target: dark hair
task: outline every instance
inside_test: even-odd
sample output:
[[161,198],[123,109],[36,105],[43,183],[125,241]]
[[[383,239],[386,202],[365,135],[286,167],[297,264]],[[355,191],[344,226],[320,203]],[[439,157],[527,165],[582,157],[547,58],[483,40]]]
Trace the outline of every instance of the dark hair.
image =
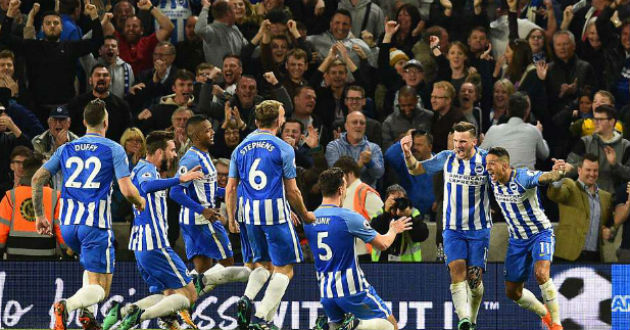
[[452,130],[453,128],[453,132],[460,132],[458,133],[468,132],[472,135],[471,136],[475,137],[477,136],[477,132],[476,127],[474,124],[468,122],[462,121],[459,122],[453,125]]
[[13,61],[11,62],[15,62],[15,54],[10,50],[5,50],[7,49],[0,51],[0,59],[9,58]]
[[614,106],[604,104],[594,109],[594,113],[601,113],[599,114],[605,113],[609,119],[613,119],[616,121],[617,119],[617,115]]
[[207,120],[208,120],[206,116],[198,114],[197,115],[193,115],[190,119],[189,118],[186,124],[186,133],[188,137],[188,138],[192,140],[192,127],[197,125],[198,124]]
[[99,63],[98,63],[96,64],[92,67],[90,73],[90,77],[93,74],[96,69],[103,68],[107,69],[108,73],[109,71],[108,67],[103,64]]
[[312,86],[308,85],[303,85],[296,88],[294,94],[295,92],[294,97],[300,95],[303,90],[307,89],[315,91],[315,90]]
[[12,160],[15,156],[31,157],[33,153],[33,150],[25,146],[18,146],[14,147],[10,155],[9,159]]
[[358,85],[350,85],[346,90],[345,96],[347,97],[348,92],[352,90],[352,91],[356,91],[360,92],[363,98],[367,97],[366,96],[366,92],[364,88],[362,86]]
[[242,66],[242,64],[241,57],[239,55],[235,54],[227,54],[223,57],[222,62],[223,62],[228,58],[233,58],[237,60],[240,66]]
[[83,113],[83,117],[88,127],[97,127],[103,124],[107,114],[106,107],[106,103],[102,100],[97,98],[89,102],[85,107]]
[[[407,36],[404,36],[404,40],[411,36],[413,29],[417,26],[421,19],[421,16],[417,6],[412,5],[407,3],[400,6],[398,10],[396,11],[396,15],[394,19],[395,20],[397,21],[399,15],[403,10],[407,12],[409,15],[411,19],[411,25],[410,23],[411,28],[409,31]],[[401,30],[400,29],[393,35],[396,37]],[[394,41],[397,38],[393,38]]]
[[425,33],[423,35],[423,40],[428,44],[429,44],[430,38],[431,36],[435,36],[439,38],[441,38],[442,33],[446,31],[447,30],[438,25],[434,25],[426,29]]
[[281,40],[286,42],[290,49],[291,43],[289,39],[286,35],[282,34],[279,35],[277,35],[271,36],[270,41],[277,40]]
[[69,15],[73,14],[76,9],[77,8],[81,6],[81,1],[79,0],[60,0],[59,3],[59,14],[64,14]]
[[231,8],[229,5],[228,1],[217,1],[212,4],[212,5],[211,9],[213,18],[216,19],[221,19],[228,15],[231,10]]
[[505,148],[496,146],[498,147],[493,147],[488,150],[488,155],[492,154],[493,155],[497,156],[499,158],[506,158],[509,163],[510,157],[510,156],[508,152]]
[[44,155],[38,152],[31,152],[31,155],[27,157],[24,161],[22,166],[23,170],[23,175],[20,183],[25,185],[29,185],[32,177],[39,168],[43,165],[44,161]]
[[513,56],[511,62],[508,66],[506,73],[507,77],[514,83],[520,81],[522,76],[526,70],[527,66],[533,62],[533,57],[531,49],[528,42],[522,39],[515,39],[509,42],[509,46],[513,52]]
[[421,129],[417,129],[413,131],[412,132],[412,139],[423,136],[426,138],[428,143],[432,145],[433,143],[433,137],[431,133],[427,131]]
[[352,158],[348,156],[341,156],[334,164],[333,166],[336,167],[340,168],[343,172],[344,173],[353,173],[356,178],[360,177],[360,169],[356,161]]
[[508,108],[508,116],[509,118],[513,117],[517,117],[523,119],[527,113],[527,111],[530,106],[527,99],[527,94],[523,92],[519,91],[514,93],[509,97]]
[[115,40],[117,43],[118,45],[118,39],[113,35],[106,35],[108,36],[104,36],[104,41],[107,40]]
[[175,73],[173,81],[173,85],[175,85],[175,81],[179,80],[186,81],[194,81],[195,79],[195,75],[191,72],[185,69],[180,69]]
[[146,144],[147,154],[152,155],[159,149],[166,150],[169,140],[174,140],[174,133],[162,130],[158,130],[150,133],[146,138]]
[[398,96],[398,98],[407,97],[413,97],[417,99],[418,97],[417,93],[415,88],[410,86],[405,85],[399,89]]
[[468,35],[468,38],[470,38],[474,31],[475,32],[481,32],[487,35],[488,35],[488,31],[484,26],[478,25],[480,26],[474,26],[476,27],[472,28]]
[[346,16],[350,19],[350,23],[352,23],[352,18],[351,14],[348,10],[344,9],[337,9],[333,14],[331,17],[331,22],[334,17],[335,16],[339,14],[340,15]]
[[288,119],[284,122],[282,127],[281,132],[283,131],[286,125],[286,124],[293,123],[298,123],[300,126],[300,132],[303,132],[304,130],[304,124],[300,121],[299,120],[290,118],[291,119]]
[[41,14],[42,19],[46,17],[47,16],[55,16],[61,19],[61,18],[60,14],[54,11],[50,10],[49,11],[45,11],[45,12]]
[[273,24],[286,24],[290,18],[289,17],[285,11],[281,8],[275,8],[271,10],[265,15],[265,19],[267,19]]
[[255,118],[257,122],[259,128],[272,128],[279,116],[279,109],[282,103],[274,100],[266,100],[256,105],[255,110]]
[[402,193],[407,197],[407,192],[405,188],[398,184],[394,184],[388,187],[387,188],[385,194],[385,199],[386,199],[392,194],[397,192],[401,192]]
[[318,184],[321,192],[324,197],[331,197],[335,195],[340,187],[344,184],[344,173],[339,167],[333,167],[322,172],[319,176]]
[[599,162],[599,159],[597,155],[591,153],[587,153],[579,160],[578,165],[578,167],[582,167],[583,165],[584,160],[587,160],[593,162]]

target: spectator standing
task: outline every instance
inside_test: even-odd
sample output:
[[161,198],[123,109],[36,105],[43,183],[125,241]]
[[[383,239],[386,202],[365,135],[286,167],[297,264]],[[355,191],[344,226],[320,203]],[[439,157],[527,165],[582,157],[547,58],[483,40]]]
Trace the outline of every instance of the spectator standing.
[[[571,262],[602,262],[601,250],[602,236],[609,237],[611,231],[607,227],[612,217],[613,206],[611,193],[599,188],[597,182],[599,171],[599,160],[597,156],[592,154],[585,154],[578,164],[578,177],[577,182],[569,178],[565,178],[560,182],[554,182],[547,190],[548,197],[559,205],[560,216],[558,225],[555,229],[556,243],[554,256],[556,260]],[[571,169],[570,164],[566,164],[567,168]]]
[[425,131],[430,131],[433,118],[433,112],[425,109],[418,106],[418,95],[414,88],[407,86],[403,86],[398,92],[398,101],[397,107],[392,114],[387,117],[383,123],[383,148],[388,149],[391,145],[399,140],[411,129],[419,129]]
[[434,83],[431,95],[431,102],[434,113],[433,122],[431,128],[431,133],[434,137],[433,144],[433,152],[439,152],[447,148],[447,139],[453,125],[462,120],[461,114],[453,105],[453,99],[455,95],[455,89],[452,84],[446,81],[441,81]]
[[[31,143],[28,139],[11,119],[11,118],[4,113],[0,114],[0,194],[4,194],[4,192],[12,188],[13,184],[10,174],[10,164],[11,158],[10,156],[14,148],[18,146],[24,146],[31,147]],[[12,134],[7,134],[7,131]]]
[[298,88],[307,84],[308,83],[304,76],[305,73],[308,69],[308,58],[306,52],[300,48],[290,49],[287,55],[287,59],[285,63],[285,66],[287,74],[282,84],[287,90],[292,100],[295,96]]
[[363,31],[370,33],[372,37],[378,38],[383,32],[383,27],[385,22],[385,18],[383,12],[379,6],[370,0],[341,0],[337,8],[346,10],[350,13],[352,22],[351,31],[354,36],[363,37],[365,32]]
[[348,156],[356,161],[361,172],[360,177],[362,181],[375,188],[376,181],[382,177],[384,173],[384,165],[382,152],[380,146],[369,141],[365,135],[366,123],[365,116],[360,112],[356,111],[349,114],[346,118],[345,126],[346,132],[341,134],[339,138],[330,142],[326,148],[326,159],[329,167],[332,167],[335,162],[342,156]]
[[137,75],[136,84],[133,88],[135,90],[133,95],[131,95],[127,98],[131,104],[134,112],[147,108],[159,103],[161,98],[171,92],[178,70],[173,64],[176,57],[176,48],[168,41],[164,41],[157,44],[152,54],[153,62],[153,68],[147,69],[141,72]]
[[[133,86],[135,82],[135,78],[133,70],[130,64],[124,61],[119,55],[118,39],[113,36],[106,36],[104,42],[99,51],[100,56],[96,62],[96,63],[104,65],[110,73],[110,77],[111,81],[110,86],[110,92],[120,98],[124,98],[130,91],[131,86]],[[91,70],[92,66],[91,64],[87,70]]]
[[24,146],[16,146],[11,153],[10,158],[10,165],[11,175],[13,179],[12,188],[15,188],[19,186],[21,180],[24,176],[24,169],[23,165],[25,160],[33,157],[33,150],[28,147]]
[[175,65],[179,68],[183,68],[194,73],[198,65],[205,61],[203,49],[203,43],[200,37],[193,31],[198,20],[198,16],[191,16],[186,20],[185,29],[185,38],[177,43],[175,44],[176,48],[176,52]]
[[[382,129],[382,124],[378,120],[368,117],[367,113],[367,98],[365,89],[358,85],[351,85],[346,90],[344,101],[344,103],[349,113],[356,111],[362,112],[366,117],[366,136],[368,140],[380,146],[383,146]],[[337,127],[336,122],[332,127]],[[326,134],[326,132],[322,132],[322,134]]]
[[208,16],[211,4],[208,0],[202,0],[202,9],[195,27],[195,32],[203,41],[203,45],[206,62],[217,66],[221,66],[224,56],[230,54],[240,54],[242,49],[248,42],[235,24],[235,14],[227,1],[218,1],[212,5],[212,14],[214,21],[208,25]]

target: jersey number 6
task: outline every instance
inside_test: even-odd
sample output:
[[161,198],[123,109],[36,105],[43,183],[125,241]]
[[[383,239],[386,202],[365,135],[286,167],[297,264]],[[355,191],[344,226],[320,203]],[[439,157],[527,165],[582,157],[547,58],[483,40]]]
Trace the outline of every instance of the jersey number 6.
[[[256,158],[253,163],[248,176],[248,180],[251,187],[257,190],[261,190],[265,188],[267,183],[267,177],[264,172],[257,169],[258,166],[261,160],[260,158]],[[258,177],[260,182],[256,182]]]

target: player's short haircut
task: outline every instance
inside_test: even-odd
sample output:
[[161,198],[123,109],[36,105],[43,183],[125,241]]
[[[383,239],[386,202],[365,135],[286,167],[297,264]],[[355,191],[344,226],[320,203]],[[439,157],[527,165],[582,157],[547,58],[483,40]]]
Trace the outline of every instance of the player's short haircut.
[[206,116],[198,114],[197,115],[193,115],[190,119],[189,118],[186,124],[186,133],[188,137],[188,138],[192,140],[192,136],[195,132],[194,131],[196,130],[196,126],[200,123],[208,120]]
[[421,129],[417,129],[412,132],[412,139],[416,139],[414,138],[423,136],[427,139],[427,143],[431,145],[433,144],[433,137],[431,133],[427,131]]
[[84,109],[83,117],[88,127],[97,128],[102,126],[107,116],[106,104],[103,100],[99,99],[94,99],[87,104]]
[[333,167],[324,171],[319,175],[319,179],[318,183],[322,194],[325,197],[331,197],[336,195],[339,188],[344,185],[344,173],[339,167]]
[[12,62],[15,62],[15,55],[12,51],[8,50],[3,50],[1,51],[0,52],[0,59],[4,59],[8,58],[12,60]]
[[530,105],[527,98],[528,98],[527,94],[519,91],[520,92],[516,92],[509,96],[508,107],[508,117],[510,118],[515,117],[523,119],[527,113],[527,112],[530,107]]
[[477,135],[477,131],[475,125],[471,123],[463,121],[461,121],[453,125],[453,131],[461,133],[465,132],[469,132],[472,137],[476,137]]
[[255,108],[255,118],[259,128],[273,128],[274,124],[277,120],[279,116],[279,110],[283,103],[273,100],[266,100],[258,104]]
[[168,141],[174,140],[174,133],[162,130],[158,130],[150,133],[146,138],[146,142],[147,154],[152,155],[159,149],[165,150],[168,145]]
[[357,163],[352,157],[346,156],[341,156],[334,164],[333,166],[336,167],[340,168],[343,172],[345,174],[352,173],[356,178],[360,177],[360,169]]
[[300,132],[303,132],[304,130],[304,124],[300,121],[296,119],[294,119],[290,118],[292,119],[287,119],[283,124],[282,128],[280,132],[282,132],[286,126],[286,124],[292,123],[296,123],[299,124],[300,128]]
[[500,159],[508,162],[509,164],[510,158],[508,151],[505,148],[501,147],[493,147],[488,150],[488,154],[494,155]]
[[185,69],[180,69],[175,73],[173,81],[173,85],[175,85],[175,81],[179,80],[184,81],[194,81],[195,79],[195,75],[191,72]]
[[583,166],[584,160],[588,160],[592,162],[599,162],[599,157],[596,155],[592,153],[586,153],[579,161],[577,166],[581,168]]
[[362,86],[358,85],[350,85],[346,90],[346,96],[349,91],[355,91],[360,92],[362,97],[365,98],[366,93],[364,88]]
[[23,163],[23,175],[19,183],[30,186],[30,184],[32,177],[39,168],[43,165],[44,161],[44,157],[41,153],[37,152],[32,152],[30,156],[25,159]]
[[610,92],[606,90],[599,90],[594,94],[596,95],[598,94],[604,97],[609,99],[610,103],[614,105],[615,103],[615,99],[614,95]]
[[214,68],[214,65],[211,64],[206,62],[201,62],[203,63],[198,64],[195,69],[196,74],[197,74],[203,70],[207,70],[210,69],[210,70]]
[[433,89],[442,89],[446,91],[446,97],[447,97],[452,100],[455,95],[455,89],[453,85],[449,82],[447,81],[439,81],[435,83],[434,82]]
[[617,120],[617,117],[616,110],[613,106],[604,104],[605,105],[601,105],[594,109],[594,113],[602,114],[606,114],[609,119],[612,119]]
[[211,10],[212,12],[212,16],[216,19],[221,19],[228,15],[231,10],[231,8],[228,3],[228,1],[217,1],[212,4]]
[[100,68],[105,68],[109,73],[109,71],[108,67],[103,64],[99,63],[96,64],[92,67],[90,73],[90,77],[94,72],[94,71]]
[[18,156],[26,157],[27,158],[32,156],[33,152],[34,151],[25,146],[16,146],[12,151],[9,158],[11,160]]
[[303,59],[308,65],[308,58],[307,54],[303,49],[299,48],[292,48],[287,54],[287,59],[290,57],[292,57],[297,60]]
[[412,97],[417,99],[418,97],[417,92],[416,94],[416,89],[413,87],[405,85],[399,89],[398,97],[399,99],[405,97]]

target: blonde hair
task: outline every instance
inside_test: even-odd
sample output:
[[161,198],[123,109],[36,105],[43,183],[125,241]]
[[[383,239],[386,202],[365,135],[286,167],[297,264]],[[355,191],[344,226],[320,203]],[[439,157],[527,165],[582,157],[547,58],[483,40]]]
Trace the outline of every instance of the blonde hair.
[[279,114],[279,110],[283,103],[273,100],[266,100],[258,104],[255,108],[255,118],[258,123],[259,128],[272,128],[274,125],[274,121],[278,120]]
[[503,87],[507,92],[509,97],[511,95],[515,92],[515,88],[513,84],[509,79],[505,78],[504,78],[495,82],[494,86],[495,90],[497,86]]
[[433,88],[434,89],[441,89],[445,90],[448,98],[452,100],[454,98],[455,94],[455,89],[451,83],[447,81],[441,81],[434,83]]
[[141,157],[145,157],[146,155],[146,140],[144,135],[140,129],[136,127],[130,127],[125,130],[122,135],[120,141],[121,147],[122,145],[124,149],[125,148],[125,144],[131,139],[135,138],[139,138],[142,140],[141,153]]

